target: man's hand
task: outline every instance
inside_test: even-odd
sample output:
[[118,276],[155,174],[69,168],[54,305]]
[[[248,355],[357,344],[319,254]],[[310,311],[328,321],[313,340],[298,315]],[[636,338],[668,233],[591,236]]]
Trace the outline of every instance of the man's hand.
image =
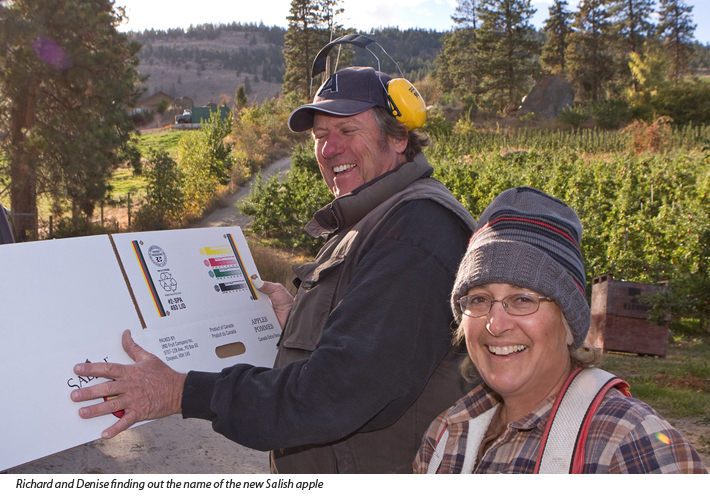
[[72,401],[79,402],[109,397],[107,401],[97,404],[81,408],[79,414],[81,418],[87,419],[124,410],[125,414],[112,426],[102,432],[102,437],[106,439],[112,438],[137,422],[164,417],[181,412],[181,404],[184,381],[187,376],[173,370],[158,358],[144,350],[133,341],[130,331],[125,330],[122,337],[123,348],[135,364],[129,365],[110,363],[85,363],[76,365],[74,371],[77,375],[106,378],[114,380],[72,391],[71,395]]
[[284,328],[289,313],[292,307],[294,299],[285,287],[281,284],[267,281],[263,281],[256,275],[252,275],[251,279],[257,289],[261,292],[267,294],[271,302],[277,318],[282,329]]

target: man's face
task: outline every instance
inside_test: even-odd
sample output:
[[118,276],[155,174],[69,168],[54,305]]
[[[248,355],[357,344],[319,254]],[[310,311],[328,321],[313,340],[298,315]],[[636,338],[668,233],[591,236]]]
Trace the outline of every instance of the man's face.
[[382,136],[376,123],[373,111],[369,110],[353,116],[342,117],[316,113],[314,117],[313,133],[315,140],[315,153],[323,178],[333,194],[337,197],[347,194],[367,182],[393,169],[406,159],[403,154],[408,141]]

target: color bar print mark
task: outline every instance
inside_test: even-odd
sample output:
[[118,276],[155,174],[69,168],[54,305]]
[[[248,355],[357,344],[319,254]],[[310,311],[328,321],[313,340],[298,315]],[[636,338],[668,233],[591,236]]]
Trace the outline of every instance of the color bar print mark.
[[248,275],[244,266],[243,261],[239,252],[236,244],[233,238],[232,234],[227,234],[227,238],[229,242],[232,249],[233,253],[236,257],[238,264],[243,276],[245,277],[245,281],[250,293],[253,300],[258,300],[258,297],[251,281],[248,277]]
[[239,269],[235,268],[229,269],[215,269],[213,270],[215,277],[220,278],[227,277],[231,277],[235,276],[240,277],[243,275]]
[[207,260],[210,266],[215,267],[234,265],[238,264],[237,260],[232,256],[227,257],[217,258],[208,258]]
[[219,255],[226,255],[232,253],[232,249],[228,246],[219,246],[215,247],[204,247],[204,254],[208,256]]
[[159,297],[155,286],[149,272],[138,241],[132,241],[131,243],[147,286],[148,286],[153,302],[160,317],[165,317],[166,314]]

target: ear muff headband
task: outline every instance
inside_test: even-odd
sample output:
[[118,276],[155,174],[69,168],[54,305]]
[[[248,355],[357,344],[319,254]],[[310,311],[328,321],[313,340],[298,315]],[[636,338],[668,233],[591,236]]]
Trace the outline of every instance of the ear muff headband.
[[422,126],[426,120],[426,106],[421,96],[414,86],[403,77],[401,70],[396,62],[379,44],[370,38],[363,35],[352,34],[343,36],[331,42],[322,48],[314,60],[312,68],[312,78],[325,71],[327,63],[328,54],[334,46],[342,44],[350,44],[366,50],[371,53],[378,63],[378,73],[381,73],[379,58],[367,46],[373,43],[378,46],[393,62],[402,76],[402,78],[391,79],[389,82],[385,83],[380,80],[387,98],[389,105],[388,111],[410,131]]

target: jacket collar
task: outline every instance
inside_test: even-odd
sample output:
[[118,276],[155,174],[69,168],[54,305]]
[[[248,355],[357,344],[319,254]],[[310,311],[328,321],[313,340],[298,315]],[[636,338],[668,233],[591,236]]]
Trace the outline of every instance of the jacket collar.
[[432,176],[433,169],[428,163],[423,153],[419,153],[414,158],[412,162],[402,163],[392,170],[362,185],[350,193],[337,198],[332,202],[316,212],[313,218],[305,227],[306,232],[313,237],[322,237],[326,239],[331,235],[345,228],[350,227],[357,223],[376,207],[394,194],[401,191],[419,178]]

